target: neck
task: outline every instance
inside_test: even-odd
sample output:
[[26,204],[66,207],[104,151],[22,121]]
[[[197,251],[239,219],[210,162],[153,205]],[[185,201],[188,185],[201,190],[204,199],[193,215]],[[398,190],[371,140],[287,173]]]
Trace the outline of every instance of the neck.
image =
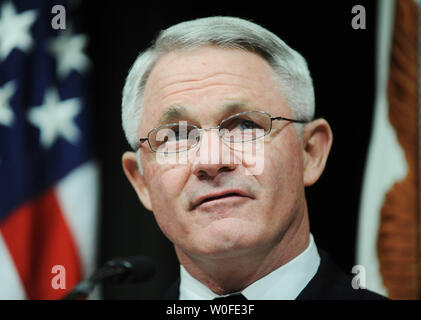
[[188,272],[196,279],[201,282],[218,295],[224,295],[242,290],[254,282],[287,263],[305,250],[309,243],[309,227],[308,214],[304,214],[301,220],[294,226],[291,225],[278,242],[269,248],[252,250],[245,253],[234,256],[221,258],[197,256],[193,256],[182,250],[176,245],[175,248],[179,261]]

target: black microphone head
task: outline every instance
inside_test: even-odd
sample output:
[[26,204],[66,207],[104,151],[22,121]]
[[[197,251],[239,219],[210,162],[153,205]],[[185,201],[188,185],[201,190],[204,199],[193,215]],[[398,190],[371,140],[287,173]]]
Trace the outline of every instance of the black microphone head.
[[104,268],[112,268],[121,269],[123,271],[109,278],[112,282],[121,283],[133,283],[144,282],[150,280],[154,275],[156,271],[156,265],[150,258],[142,256],[133,256],[131,257],[114,259],[109,261],[105,264]]

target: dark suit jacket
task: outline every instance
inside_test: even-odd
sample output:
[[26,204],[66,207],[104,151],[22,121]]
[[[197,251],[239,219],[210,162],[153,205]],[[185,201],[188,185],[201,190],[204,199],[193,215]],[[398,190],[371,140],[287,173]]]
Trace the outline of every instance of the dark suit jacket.
[[[332,260],[324,250],[317,248],[321,258],[319,267],[317,272],[313,278],[298,296],[296,300],[382,300],[387,298],[365,289],[352,289],[352,275],[348,275],[341,270]],[[178,300],[179,298],[179,288],[180,280],[178,279],[171,287],[166,294],[165,299]]]

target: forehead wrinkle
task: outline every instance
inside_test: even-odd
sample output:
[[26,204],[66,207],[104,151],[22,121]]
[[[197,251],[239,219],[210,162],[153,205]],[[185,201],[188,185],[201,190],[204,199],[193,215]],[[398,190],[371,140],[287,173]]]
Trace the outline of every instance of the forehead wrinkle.
[[[183,76],[183,73],[178,73],[162,79],[155,79],[155,84],[151,91],[152,95],[159,93],[160,99],[165,100],[169,96],[177,94],[184,91],[186,92],[194,90],[206,89],[212,86],[237,85],[246,88],[250,87],[244,83],[245,81],[254,83],[255,81],[245,78],[244,75],[223,71],[218,71],[216,72],[210,72],[201,77],[190,77],[190,73],[186,79],[179,78]],[[226,75],[227,77],[239,79],[233,83],[227,82]],[[219,77],[225,77],[221,80]]]

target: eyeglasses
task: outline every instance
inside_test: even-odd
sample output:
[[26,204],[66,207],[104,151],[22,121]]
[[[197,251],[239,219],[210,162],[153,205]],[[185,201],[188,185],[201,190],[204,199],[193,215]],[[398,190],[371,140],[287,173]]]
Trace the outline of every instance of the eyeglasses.
[[240,143],[257,140],[267,135],[271,132],[273,120],[282,120],[297,123],[307,123],[311,121],[293,119],[282,117],[274,117],[268,113],[263,111],[247,111],[230,116],[222,121],[218,126],[207,128],[200,128],[185,121],[163,125],[153,129],[149,132],[146,138],[140,138],[140,145],[147,140],[152,151],[160,153],[177,153],[189,150],[199,144],[201,137],[201,133],[206,130],[218,129],[218,133],[221,139],[230,143]]

